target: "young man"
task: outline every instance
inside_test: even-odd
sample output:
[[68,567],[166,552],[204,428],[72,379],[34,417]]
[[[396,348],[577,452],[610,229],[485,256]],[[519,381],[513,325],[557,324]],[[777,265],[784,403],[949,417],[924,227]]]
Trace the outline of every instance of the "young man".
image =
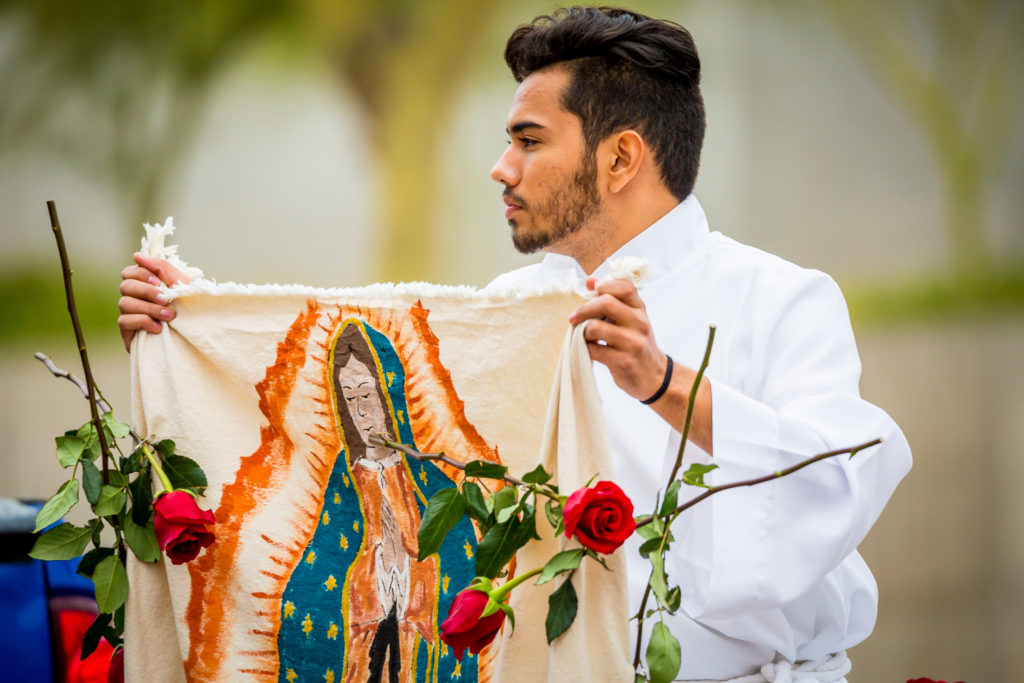
[[[667,568],[671,584],[682,587],[682,611],[664,620],[683,645],[681,680],[726,680],[763,671],[766,678],[789,666],[823,672],[801,680],[837,681],[850,668],[842,651],[862,641],[874,628],[878,588],[856,549],[911,463],[906,440],[886,414],[858,397],[859,361],[843,297],[831,279],[711,232],[693,191],[704,133],[704,113],[699,87],[700,64],[691,36],[680,26],[623,10],[573,7],[515,29],[504,55],[519,85],[506,124],[511,143],[491,172],[501,186],[515,246],[524,252],[546,251],[543,262],[500,276],[489,286],[496,289],[534,283],[583,281],[598,295],[580,307],[569,320],[586,328],[615,461],[614,477],[642,513],[649,510],[675,459],[691,386],[712,324],[718,328],[709,369],[696,395],[688,458],[717,464],[716,483],[744,479],[776,471],[814,454],[883,437],[884,444],[851,458],[830,459],[772,484],[718,495],[677,521],[675,546]],[[139,257],[123,274],[120,326],[127,345],[137,329],[155,332],[174,315],[160,302],[155,285],[182,277],[165,263]],[[598,281],[610,272],[609,262],[624,256],[642,257],[650,266],[641,291],[624,280]],[[627,546],[631,610],[636,613],[649,573],[634,544]]]

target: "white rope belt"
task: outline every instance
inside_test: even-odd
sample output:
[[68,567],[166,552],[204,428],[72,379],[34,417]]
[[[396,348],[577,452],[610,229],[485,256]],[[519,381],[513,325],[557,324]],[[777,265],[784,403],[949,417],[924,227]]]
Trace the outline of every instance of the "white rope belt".
[[805,661],[794,664],[784,661],[764,664],[759,672],[723,681],[704,680],[700,681],[689,681],[685,683],[845,683],[845,676],[851,671],[851,663],[844,651],[813,661]]

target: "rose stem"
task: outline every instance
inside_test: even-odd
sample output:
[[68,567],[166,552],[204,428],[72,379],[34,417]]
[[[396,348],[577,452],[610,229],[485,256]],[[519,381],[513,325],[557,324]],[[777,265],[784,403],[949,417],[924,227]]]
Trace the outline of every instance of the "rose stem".
[[47,205],[51,226],[57,245],[60,257],[68,311],[71,318],[85,376],[92,421],[96,429],[101,449],[103,483],[109,484],[108,470],[109,450],[99,412],[96,395],[96,388],[92,373],[82,329],[73,292],[72,279],[72,272],[54,201],[48,200]]

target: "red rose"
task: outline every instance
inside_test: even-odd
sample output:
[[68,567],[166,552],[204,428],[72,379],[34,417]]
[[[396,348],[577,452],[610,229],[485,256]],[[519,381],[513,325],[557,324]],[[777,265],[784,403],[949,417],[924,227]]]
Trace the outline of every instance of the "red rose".
[[[936,680],[929,678],[916,678],[912,679],[908,679],[907,683],[947,683],[941,680]],[[959,681],[956,683],[964,683],[963,681]]]
[[453,649],[457,660],[461,661],[464,651],[468,647],[473,654],[477,654],[496,637],[506,616],[501,610],[481,619],[480,616],[487,604],[489,598],[486,592],[473,589],[465,589],[456,595],[449,610],[447,619],[441,625],[441,639]]
[[173,564],[180,564],[190,561],[196,557],[202,548],[207,547],[213,543],[214,535],[205,528],[215,521],[212,513],[199,507],[192,495],[182,490],[174,490],[160,495],[153,503],[154,513],[154,528],[160,548],[165,552]]
[[636,525],[633,515],[633,506],[631,501],[617,485],[608,481],[600,481],[592,488],[582,488],[574,492],[565,503],[563,514],[566,537],[575,535],[582,545],[598,553],[609,554],[615,550],[634,532]]
[[123,647],[119,647],[115,651],[110,660],[110,667],[108,673],[107,683],[124,683],[125,678],[124,669],[124,651]]

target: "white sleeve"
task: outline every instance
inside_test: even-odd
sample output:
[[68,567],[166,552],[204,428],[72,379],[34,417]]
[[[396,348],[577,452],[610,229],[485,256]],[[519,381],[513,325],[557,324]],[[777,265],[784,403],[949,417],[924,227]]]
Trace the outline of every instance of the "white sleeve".
[[706,547],[698,550],[689,540],[678,544],[682,550],[669,558],[670,584],[682,586],[684,611],[694,620],[736,638],[762,638],[766,616],[807,595],[824,590],[840,593],[816,598],[815,630],[844,626],[826,622],[844,619],[848,614],[822,615],[822,602],[846,605],[837,611],[847,613],[852,602],[863,599],[864,590],[825,578],[853,554],[912,463],[909,448],[903,434],[887,414],[859,397],[860,364],[844,300],[833,280],[817,272],[781,300],[777,292],[754,298],[748,314],[764,316],[765,324],[751,326],[749,358],[741,388],[712,378],[713,462],[720,466],[709,479],[714,484],[753,478],[788,467],[814,454],[861,444],[880,436],[884,442],[851,458],[845,454],[812,465],[795,474],[767,484],[721,492],[704,503],[698,519],[710,522],[711,534],[704,533]]

